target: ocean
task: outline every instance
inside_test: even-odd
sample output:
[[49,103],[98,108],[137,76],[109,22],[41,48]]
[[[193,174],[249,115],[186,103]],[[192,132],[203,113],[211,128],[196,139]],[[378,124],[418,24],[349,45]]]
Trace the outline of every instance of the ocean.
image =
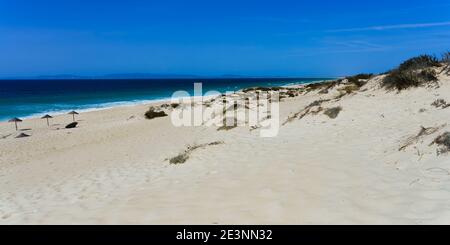
[[228,78],[226,79],[89,79],[77,80],[73,79],[63,80],[0,80],[0,121],[4,121],[14,117],[24,118],[31,117],[37,117],[47,114],[53,115],[66,113],[73,110],[82,111],[95,110],[123,105],[131,105],[169,99],[175,91],[184,90],[193,95],[194,83],[201,82],[203,86],[203,93],[212,90],[221,92],[234,91],[244,88],[259,86],[279,86],[308,83],[330,79],[328,78]]

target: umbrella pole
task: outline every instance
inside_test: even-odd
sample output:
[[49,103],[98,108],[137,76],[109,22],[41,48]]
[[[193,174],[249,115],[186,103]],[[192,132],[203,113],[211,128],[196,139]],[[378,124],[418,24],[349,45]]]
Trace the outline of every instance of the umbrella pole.
[[75,122],[75,114],[71,114],[73,115],[73,122]]
[[46,121],[47,119],[47,124],[49,127],[49,119],[47,117]]
[[18,130],[17,121],[16,123],[15,121],[15,126],[17,132]]

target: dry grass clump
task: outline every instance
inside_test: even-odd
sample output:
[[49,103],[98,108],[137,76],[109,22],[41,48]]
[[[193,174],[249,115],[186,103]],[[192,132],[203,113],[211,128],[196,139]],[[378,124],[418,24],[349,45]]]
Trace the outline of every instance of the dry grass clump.
[[150,107],[148,111],[145,114],[145,118],[150,120],[155,118],[169,116],[163,111],[157,111],[154,107]]
[[423,55],[416,57],[412,58],[402,63],[398,68],[393,70],[384,78],[382,82],[382,86],[389,90],[394,89],[398,90],[398,91],[414,87],[422,86],[431,82],[435,82],[438,80],[436,71],[433,69],[436,67],[440,67],[441,65],[436,57],[428,55]]
[[286,91],[286,95],[290,98],[296,97],[300,94],[299,93],[295,91],[289,90],[287,93]]
[[324,114],[328,116],[329,118],[333,119],[337,118],[337,117],[342,110],[342,107],[339,106],[337,107],[330,108],[324,111]]
[[450,65],[450,50],[449,52],[445,52],[442,56],[442,62],[447,65]]
[[260,91],[266,92],[273,91],[279,91],[285,89],[282,87],[255,87],[251,88],[247,88],[242,90],[244,93]]
[[383,79],[382,86],[389,90],[394,89],[399,90],[403,90],[414,87],[418,87],[427,84],[431,82],[437,82],[437,75],[435,71],[429,68],[420,71],[410,70],[395,70],[393,71]]
[[446,71],[448,76],[449,74],[450,76],[450,52],[447,52],[442,55],[442,59],[441,62],[444,63],[445,66],[443,70],[442,71],[442,72]]
[[174,109],[179,107],[180,105],[180,103],[172,103],[170,104],[164,104],[160,106],[161,108],[168,109]]
[[434,67],[440,67],[441,65],[439,61],[435,56],[427,55],[419,55],[421,56],[414,57],[403,62],[398,68],[400,70],[416,70]]
[[188,160],[189,156],[187,152],[184,152],[174,157],[169,160],[170,164],[180,164],[184,163]]
[[305,86],[306,92],[306,93],[310,93],[308,92],[319,90],[318,94],[328,94],[328,90],[339,84],[339,81],[324,81],[326,82],[312,83]]
[[343,95],[345,95],[353,93],[359,90],[360,88],[359,86],[354,84],[349,84],[351,85],[347,85],[342,88],[338,89]]
[[411,145],[416,143],[421,139],[426,136],[433,134],[446,126],[446,124],[443,124],[443,125],[436,127],[430,127],[426,128],[422,126],[418,134],[413,136],[409,137],[405,142],[399,149],[399,151],[401,151],[405,149]]
[[346,77],[346,78],[350,84],[352,84],[360,88],[361,87],[367,82],[367,80],[373,77],[373,74],[370,74],[362,73],[354,76]]
[[438,149],[437,150],[437,154],[439,155],[447,153],[450,151],[450,132],[446,132],[436,138],[431,144],[431,145],[435,144],[441,147]]
[[449,105],[444,99],[436,99],[438,100],[434,101],[431,105],[437,108],[445,109],[446,108],[450,107],[450,103]]
[[[307,115],[310,114],[316,114],[321,111],[322,111],[321,105],[325,102],[327,102],[331,100],[329,99],[320,99],[322,100],[318,100],[314,101],[308,105],[300,111],[288,117],[286,121],[282,124],[283,126],[291,122],[296,119],[301,119]],[[315,111],[314,108],[317,107],[317,108]]]
[[182,164],[186,162],[189,158],[191,153],[196,150],[202,148],[204,148],[210,146],[214,146],[222,144],[224,144],[224,142],[222,141],[216,141],[209,143],[196,145],[188,146],[186,150],[178,155],[169,159],[169,163],[172,164]]
[[317,83],[314,83],[306,85],[305,88],[308,92],[316,90],[321,90],[317,93],[322,94],[326,94],[330,91],[329,90],[335,87],[344,83],[348,84],[347,89],[351,89],[350,93],[356,91],[360,88],[367,83],[367,80],[373,77],[373,74],[358,74],[358,75],[346,77],[342,79]]
[[318,90],[320,91],[317,93],[324,94],[328,93],[328,90],[337,85],[338,85],[338,81],[322,81],[324,82],[311,83],[304,86],[306,93],[307,93]]

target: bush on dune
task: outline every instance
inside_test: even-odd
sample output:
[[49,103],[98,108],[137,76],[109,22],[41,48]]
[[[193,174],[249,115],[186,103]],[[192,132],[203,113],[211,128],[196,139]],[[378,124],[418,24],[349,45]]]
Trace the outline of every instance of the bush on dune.
[[446,71],[448,76],[449,74],[450,76],[450,51],[445,53],[442,56],[442,60],[441,60],[444,65],[446,66],[443,71]]
[[421,86],[428,83],[437,81],[437,73],[433,68],[439,67],[442,65],[436,57],[427,55],[422,55],[417,57],[412,58],[402,63],[398,68],[393,70],[384,78],[382,82],[382,86],[388,89],[392,89],[403,90],[408,88]]
[[450,65],[450,51],[445,53],[442,55],[442,62],[446,64],[446,65]]
[[153,119],[155,118],[169,116],[163,111],[155,111],[157,110],[153,107],[150,107],[148,111],[145,114],[146,119]]
[[436,138],[430,145],[435,144],[439,146],[441,147],[437,150],[437,154],[439,155],[447,153],[450,151],[450,132],[446,132]]
[[439,61],[435,56],[427,55],[419,55],[421,56],[414,57],[403,62],[398,68],[398,70],[415,70],[428,68],[435,67],[440,67],[441,65]]
[[367,80],[373,77],[373,74],[367,74],[363,73],[354,76],[346,77],[346,78],[350,84],[353,84],[359,87],[363,86],[365,83],[366,82],[360,80]]
[[382,84],[384,88],[391,89],[404,90],[413,87],[417,87],[425,84],[430,82],[434,82],[438,80],[436,72],[433,70],[428,68],[419,72],[412,70],[395,70],[385,77]]

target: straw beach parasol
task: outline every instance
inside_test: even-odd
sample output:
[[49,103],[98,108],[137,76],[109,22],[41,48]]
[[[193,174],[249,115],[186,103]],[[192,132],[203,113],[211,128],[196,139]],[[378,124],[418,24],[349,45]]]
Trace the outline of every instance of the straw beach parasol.
[[40,118],[42,119],[46,119],[47,120],[47,124],[49,127],[49,119],[52,118],[53,118],[53,117],[47,114],[48,115],[46,115]]
[[16,117],[17,118],[13,118],[8,121],[9,122],[14,122],[15,124],[16,132],[18,129],[17,123],[19,122],[22,122],[22,120]]
[[71,114],[73,116],[73,120],[75,123],[75,115],[78,115],[79,113],[75,111],[72,111],[67,114]]

